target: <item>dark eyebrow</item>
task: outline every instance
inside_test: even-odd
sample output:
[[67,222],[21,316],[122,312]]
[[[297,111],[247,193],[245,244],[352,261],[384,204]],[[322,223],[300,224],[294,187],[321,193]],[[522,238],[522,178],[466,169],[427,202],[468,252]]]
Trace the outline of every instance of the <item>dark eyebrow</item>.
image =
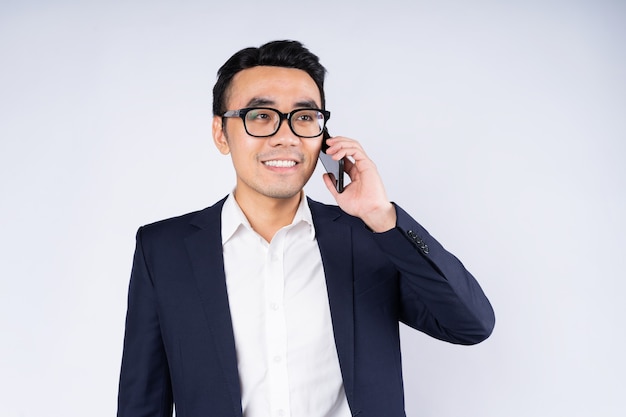
[[[254,97],[247,103],[246,107],[263,107],[272,106],[276,104],[274,100],[269,99],[260,97]],[[299,101],[295,103],[294,108],[312,108],[316,109],[319,108],[318,104],[313,100],[302,100],[304,101]]]
[[306,101],[302,101],[295,103],[295,108],[310,108],[315,109],[319,108],[318,104],[315,101],[311,100],[304,100]]
[[247,104],[246,107],[261,107],[273,105],[276,103],[274,101],[269,99],[257,97],[253,97]]

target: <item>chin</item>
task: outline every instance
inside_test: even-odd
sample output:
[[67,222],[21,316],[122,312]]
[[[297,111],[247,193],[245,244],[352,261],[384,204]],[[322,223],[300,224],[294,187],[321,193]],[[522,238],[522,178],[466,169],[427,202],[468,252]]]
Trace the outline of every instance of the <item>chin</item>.
[[267,190],[264,194],[268,197],[279,199],[287,199],[292,198],[297,195],[301,192],[301,187],[300,189],[294,190]]
[[300,194],[304,185],[305,184],[300,184],[292,186],[286,185],[282,185],[284,186],[266,187],[259,191],[266,196],[271,198],[282,199],[289,199]]
[[261,181],[260,178],[256,178],[255,181],[241,181],[243,188],[247,189],[251,192],[270,198],[279,199],[289,199],[299,195],[309,178],[298,177],[297,179],[295,176],[290,178],[284,178],[280,179],[272,178]]

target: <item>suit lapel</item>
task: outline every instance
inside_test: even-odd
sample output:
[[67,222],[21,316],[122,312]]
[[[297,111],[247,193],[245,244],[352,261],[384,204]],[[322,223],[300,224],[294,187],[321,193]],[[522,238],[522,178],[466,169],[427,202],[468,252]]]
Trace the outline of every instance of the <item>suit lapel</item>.
[[349,403],[354,405],[354,324],[353,293],[352,246],[351,231],[350,227],[335,220],[343,215],[338,210],[329,208],[319,203],[309,200],[311,210],[325,274],[334,334],[346,395]]
[[234,337],[231,319],[225,278],[221,236],[221,210],[224,200],[222,200],[215,205],[199,213],[191,224],[199,228],[185,240],[198,290],[200,294],[206,319],[213,337],[230,394],[233,400],[234,415],[241,416],[241,396]]
[[[199,228],[185,240],[206,318],[215,343],[219,358],[233,402],[235,416],[241,416],[241,395],[234,338],[226,285],[221,238],[221,211],[225,198],[213,206],[200,212],[191,224]],[[334,334],[346,395],[349,403],[354,405],[354,328],[352,249],[351,228],[345,224],[335,221],[343,215],[338,210],[329,208],[319,203],[309,200],[325,275]]]

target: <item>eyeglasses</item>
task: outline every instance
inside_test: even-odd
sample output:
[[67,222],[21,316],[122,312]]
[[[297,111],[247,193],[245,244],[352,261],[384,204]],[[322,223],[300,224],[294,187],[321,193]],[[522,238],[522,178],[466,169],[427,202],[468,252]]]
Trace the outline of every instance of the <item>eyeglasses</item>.
[[254,137],[269,137],[274,135],[280,128],[284,120],[286,120],[292,132],[297,136],[303,138],[313,138],[319,136],[323,132],[326,122],[330,117],[330,112],[325,110],[311,108],[301,109],[296,109],[288,113],[283,113],[273,108],[261,107],[254,107],[228,111],[221,116],[226,118],[233,117],[238,117],[242,119],[247,134]]

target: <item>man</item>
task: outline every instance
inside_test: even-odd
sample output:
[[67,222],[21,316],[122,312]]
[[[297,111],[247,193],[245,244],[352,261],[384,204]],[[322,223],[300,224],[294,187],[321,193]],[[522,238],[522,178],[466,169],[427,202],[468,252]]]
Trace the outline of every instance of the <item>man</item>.
[[399,321],[435,337],[457,344],[475,344],[490,336],[494,323],[493,310],[476,281],[464,267],[402,209],[389,201],[376,167],[357,141],[344,137],[329,138],[327,154],[344,160],[351,183],[339,194],[327,173],[323,180],[339,207],[320,204],[305,197],[302,189],[314,171],[329,113],[325,109],[323,84],[325,71],[318,58],[296,41],[279,41],[237,52],[220,69],[214,91],[213,138],[221,154],[230,154],[236,173],[236,186],[230,195],[207,209],[142,227],[137,234],[137,244],[131,276],[118,405],[118,417],[171,416],[174,403],[177,417],[350,417],[405,417],[399,341]]

